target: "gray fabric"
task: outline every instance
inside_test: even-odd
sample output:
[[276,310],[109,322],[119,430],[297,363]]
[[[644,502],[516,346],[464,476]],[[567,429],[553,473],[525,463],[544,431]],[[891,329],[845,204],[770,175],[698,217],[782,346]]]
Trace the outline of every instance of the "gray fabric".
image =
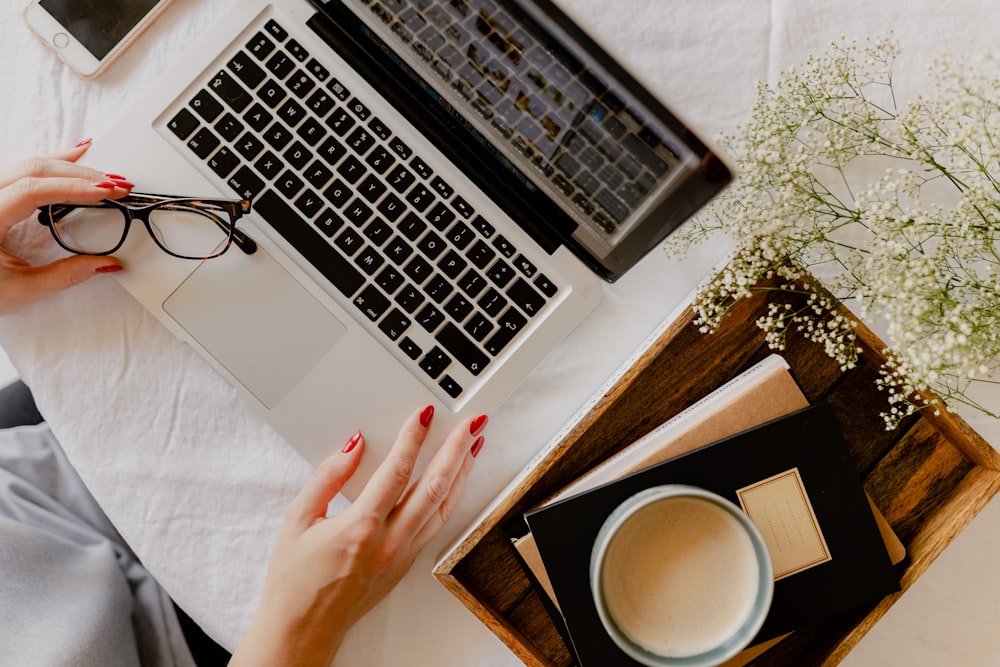
[[169,597],[131,553],[76,474],[46,424],[0,431],[0,662],[5,665],[62,666],[194,665]]

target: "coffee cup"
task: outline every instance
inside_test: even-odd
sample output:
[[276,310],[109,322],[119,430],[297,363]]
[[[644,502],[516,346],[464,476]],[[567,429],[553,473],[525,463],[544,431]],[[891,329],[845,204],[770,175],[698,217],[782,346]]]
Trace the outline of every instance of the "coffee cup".
[[652,667],[710,667],[726,661],[747,646],[760,629],[769,609],[773,591],[773,569],[763,536],[745,513],[727,499],[703,489],[685,485],[664,485],[647,489],[626,499],[607,517],[593,545],[590,568],[591,587],[598,614],[609,636],[623,651],[639,663]]

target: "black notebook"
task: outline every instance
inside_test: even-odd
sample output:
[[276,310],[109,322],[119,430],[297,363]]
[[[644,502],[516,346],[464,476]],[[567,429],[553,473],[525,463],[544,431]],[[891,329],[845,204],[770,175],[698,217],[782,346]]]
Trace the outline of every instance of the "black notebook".
[[711,490],[742,506],[766,536],[775,564],[775,590],[770,612],[754,643],[764,641],[900,590],[900,585],[831,406],[822,403],[704,447],[584,493],[527,513],[525,517],[549,576],[580,664],[584,667],[611,665],[636,665],[604,632],[590,593],[589,566],[592,543],[605,519],[622,501],[642,489],[662,484],[683,483]]

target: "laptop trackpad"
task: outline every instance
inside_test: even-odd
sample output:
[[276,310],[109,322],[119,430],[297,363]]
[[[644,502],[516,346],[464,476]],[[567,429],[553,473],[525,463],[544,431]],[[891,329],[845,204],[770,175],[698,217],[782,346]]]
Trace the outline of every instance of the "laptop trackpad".
[[273,409],[284,397],[333,347],[346,332],[346,328],[281,266],[262,249],[250,257],[234,249],[221,257],[204,261],[163,304],[164,310],[269,409]]

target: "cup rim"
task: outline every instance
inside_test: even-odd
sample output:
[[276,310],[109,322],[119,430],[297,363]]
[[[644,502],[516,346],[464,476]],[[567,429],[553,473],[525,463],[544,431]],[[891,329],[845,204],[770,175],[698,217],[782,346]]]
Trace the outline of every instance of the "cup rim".
[[[621,502],[606,518],[599,531],[591,552],[590,579],[592,598],[604,629],[620,649],[638,662],[649,667],[707,667],[720,664],[746,648],[762,627],[770,608],[774,587],[772,562],[765,540],[757,527],[737,505],[718,494],[703,488],[681,484],[667,484],[648,488],[633,495]],[[601,566],[612,537],[629,517],[653,503],[671,497],[693,497],[703,499],[723,508],[743,526],[750,538],[758,565],[758,582],[756,598],[750,615],[739,629],[722,644],[700,654],[678,657],[667,657],[653,653],[631,641],[618,627],[603,604]]]

